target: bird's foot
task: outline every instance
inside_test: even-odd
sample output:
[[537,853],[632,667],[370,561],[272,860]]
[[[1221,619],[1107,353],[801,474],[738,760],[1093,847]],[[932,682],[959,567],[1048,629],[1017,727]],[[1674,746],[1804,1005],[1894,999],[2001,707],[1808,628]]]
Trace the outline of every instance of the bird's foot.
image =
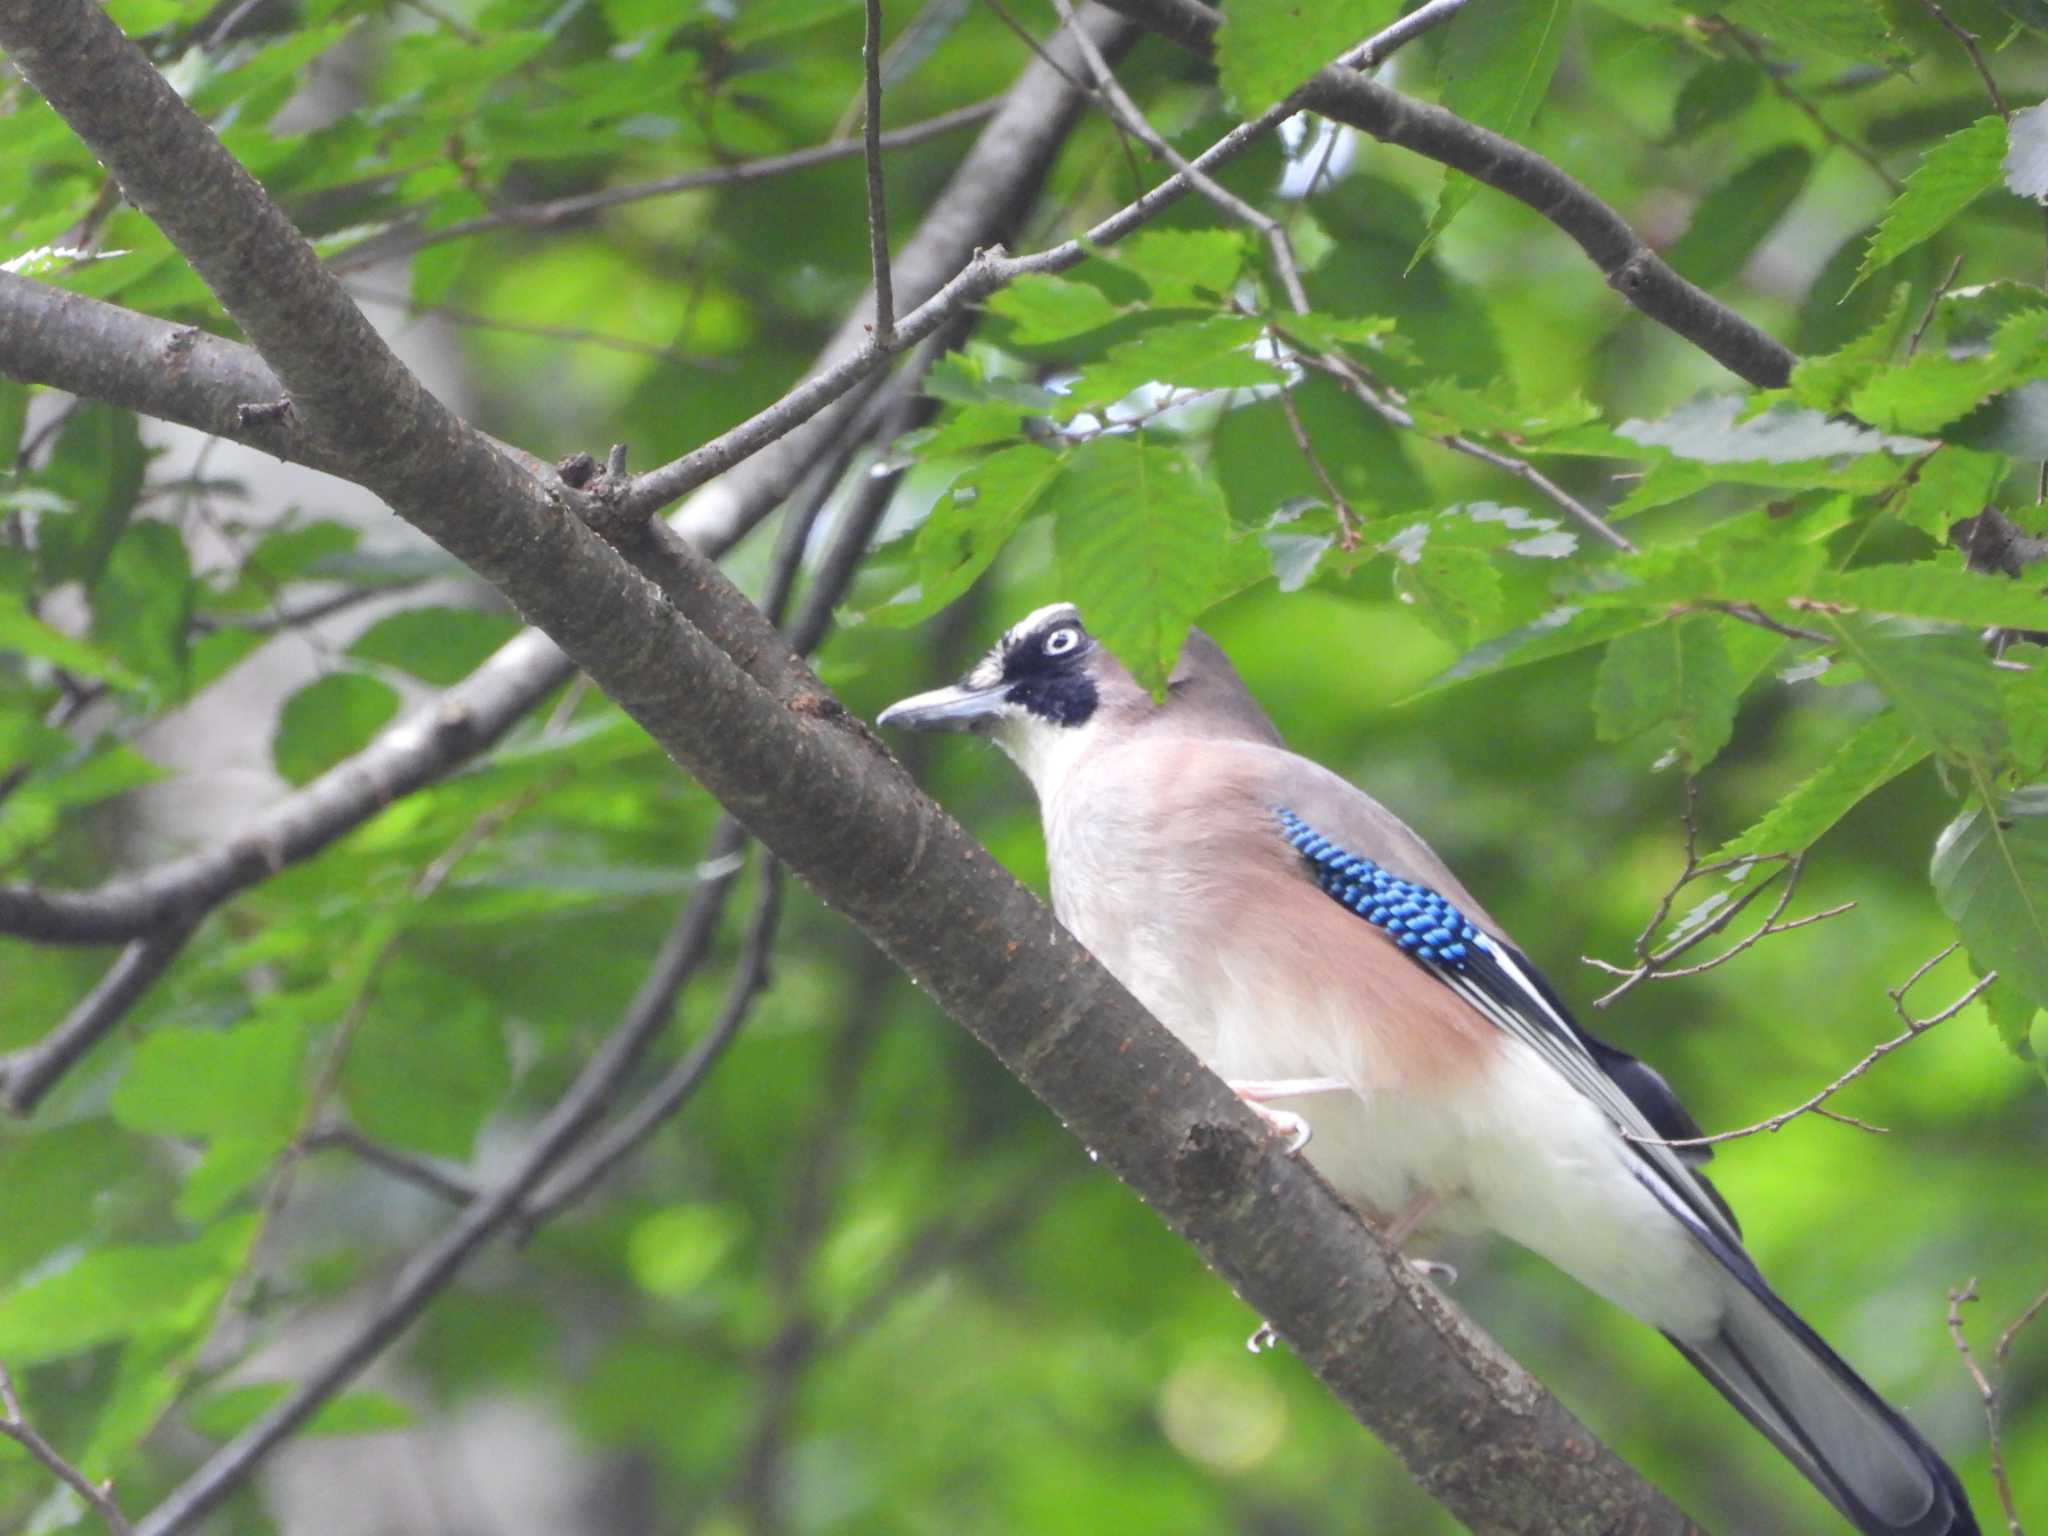
[[1248,1339],[1246,1346],[1249,1352],[1256,1355],[1278,1347],[1281,1342],[1276,1331],[1269,1322],[1262,1321]]
[[1287,1139],[1287,1151],[1290,1155],[1300,1153],[1311,1140],[1313,1132],[1310,1123],[1303,1117],[1290,1111],[1275,1109],[1248,1099],[1247,1104],[1270,1128],[1274,1133]]
[[1312,1137],[1312,1127],[1304,1117],[1291,1111],[1268,1107],[1269,1100],[1340,1091],[1350,1091],[1350,1085],[1342,1080],[1331,1078],[1305,1078],[1299,1079],[1247,1080],[1229,1082],[1231,1089],[1277,1133],[1288,1138],[1288,1152],[1295,1155],[1304,1149]]
[[1428,1279],[1441,1281],[1445,1286],[1456,1285],[1458,1278],[1458,1271],[1455,1266],[1438,1261],[1403,1257],[1412,1271]]

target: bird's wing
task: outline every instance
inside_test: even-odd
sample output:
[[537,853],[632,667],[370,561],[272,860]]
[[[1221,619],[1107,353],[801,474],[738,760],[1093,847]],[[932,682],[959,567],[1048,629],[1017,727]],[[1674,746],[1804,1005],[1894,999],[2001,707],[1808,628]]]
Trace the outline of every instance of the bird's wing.
[[1641,1163],[1707,1228],[1740,1248],[1740,1229],[1716,1190],[1693,1167],[1710,1149],[1665,1146],[1700,1136],[1699,1127],[1655,1070],[1586,1033],[1527,957],[1507,941],[1420,839],[1369,796],[1289,753],[1289,767],[1272,782],[1274,832],[1302,859],[1304,875],[1511,1037],[1521,1042],[1606,1113]]

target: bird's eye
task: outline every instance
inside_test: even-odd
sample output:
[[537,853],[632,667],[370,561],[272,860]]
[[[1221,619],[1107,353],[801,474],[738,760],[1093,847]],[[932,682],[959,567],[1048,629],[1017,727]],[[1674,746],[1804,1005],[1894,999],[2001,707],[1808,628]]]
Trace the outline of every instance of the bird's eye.
[[1059,627],[1046,636],[1041,646],[1042,654],[1049,657],[1057,657],[1073,651],[1080,644],[1081,632],[1077,627],[1069,625]]

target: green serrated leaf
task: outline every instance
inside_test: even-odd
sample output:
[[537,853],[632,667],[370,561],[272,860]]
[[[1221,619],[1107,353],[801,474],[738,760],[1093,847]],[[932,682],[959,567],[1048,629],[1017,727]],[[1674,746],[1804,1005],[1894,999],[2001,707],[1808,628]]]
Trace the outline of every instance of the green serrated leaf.
[[1060,472],[1061,457],[1046,447],[1025,442],[1000,451],[967,468],[938,498],[916,536],[914,549],[919,580],[916,593],[871,610],[869,619],[896,626],[918,623],[957,599],[977,580],[1044,495]]
[[1085,367],[1071,385],[1056,414],[1063,419],[1117,402],[1148,383],[1194,391],[1276,385],[1283,378],[1275,365],[1253,354],[1266,329],[1262,321],[1251,316],[1215,316],[1158,326],[1111,348],[1103,361]]
[[1250,255],[1246,235],[1234,230],[1216,229],[1189,230],[1146,229],[1101,252],[1098,259],[1135,274],[1144,283],[1152,298],[1161,306],[1209,305],[1230,297]]
[[[2037,1018],[2041,1015],[2041,1008],[2022,986],[1999,973],[1979,995],[1988,1017],[2001,1041],[2011,1053],[2024,1060],[2041,1053],[2035,1049],[2033,1041]],[[1973,966],[1981,974],[1984,968]]]
[[334,673],[304,687],[285,701],[272,744],[272,759],[280,775],[293,784],[303,784],[360,749],[399,712],[400,698],[396,690],[382,680],[357,673]]
[[1028,274],[991,296],[985,304],[988,311],[1011,322],[1016,341],[1029,346],[1063,340],[1099,328],[1117,319],[1124,312],[1098,288],[1089,283],[1052,274]]
[[1944,543],[1951,525],[1992,503],[2009,467],[2004,456],[1949,446],[1920,463],[1906,492],[1892,503],[1892,513],[1904,523]]
[[1994,395],[2040,376],[2048,367],[2048,309],[2016,313],[2000,325],[1987,349],[1961,356],[1923,352],[1883,370],[1852,394],[1847,405],[1856,416],[1881,429],[1917,433],[1933,431],[1959,419]]
[[1998,693],[1989,660],[1973,637],[1954,633],[1906,634],[1858,619],[1822,613],[1817,626],[1840,641],[1845,655],[1860,664],[1866,677],[1883,691],[1919,739],[1947,758],[1978,764],[1988,761],[1998,749],[2001,731]]
[[2037,584],[1966,570],[1959,566],[1924,562],[1864,567],[1846,572],[1822,572],[1802,585],[1806,597],[1851,609],[1981,627],[2048,629],[2048,599]]
[[2018,986],[2035,1007],[2048,1006],[2048,788],[2034,786],[2007,794],[1993,815],[1981,806],[1964,813],[1945,828],[1935,848],[1930,875],[1939,904],[1957,928],[1974,962]]
[[1063,586],[1077,602],[1092,632],[1152,691],[1162,689],[1190,625],[1214,597],[1230,529],[1222,495],[1210,477],[1182,451],[1136,434],[1098,437],[1073,453],[1047,498],[1055,519],[1055,543]]
[[1236,113],[1245,117],[1255,116],[1290,94],[1316,71],[1393,19],[1396,7],[1388,0],[1323,0],[1305,5],[1299,0],[1235,0],[1215,41],[1219,74]]
[[1860,726],[1813,775],[1802,781],[1749,828],[1714,852],[1712,861],[1781,852],[1796,853],[1810,847],[1864,799],[1930,755],[1928,744],[1916,736],[1899,711],[1885,710]]
[[1726,18],[1765,34],[1774,42],[1895,69],[1901,69],[1912,57],[1909,49],[1888,24],[1882,7],[1860,0],[1729,0],[1718,8]]
[[1505,607],[1502,578],[1491,557],[1479,550],[1433,540],[1426,542],[1414,560],[1397,559],[1393,566],[1392,583],[1398,600],[1413,606],[1423,622],[1453,645],[1466,646],[1495,627]]
[[380,620],[350,645],[348,654],[366,661],[388,665],[437,686],[449,686],[468,675],[521,628],[517,620],[508,615],[464,608],[424,607],[401,611]]
[[1609,643],[1596,679],[1594,701],[1597,732],[1602,740],[1622,741],[1659,730],[1674,759],[1695,775],[1716,757],[1731,737],[1740,684],[1724,642],[1720,620],[1697,614],[1624,635]]
[[1884,315],[1878,324],[1835,352],[1802,360],[1795,366],[1788,385],[1793,396],[1802,404],[1828,413],[1843,409],[1851,395],[1874,377],[1891,358],[1906,328],[1911,285],[1903,283],[1895,285]]
[[[1571,0],[1471,0],[1450,25],[1439,65],[1444,107],[1465,120],[1515,139],[1524,137],[1549,89],[1561,54]],[[1461,172],[1448,169],[1418,257],[1444,230],[1477,189],[1478,183]]]
[[1991,114],[1953,133],[1925,153],[1872,235],[1850,290],[1894,260],[1940,232],[1984,192],[1999,184],[2001,158],[2006,150],[2006,125],[2000,117]]
[[1700,287],[1713,288],[1733,278],[1803,190],[1812,168],[1812,154],[1801,145],[1785,144],[1764,152],[1707,193],[1698,205],[1685,232],[1665,254],[1670,266]]

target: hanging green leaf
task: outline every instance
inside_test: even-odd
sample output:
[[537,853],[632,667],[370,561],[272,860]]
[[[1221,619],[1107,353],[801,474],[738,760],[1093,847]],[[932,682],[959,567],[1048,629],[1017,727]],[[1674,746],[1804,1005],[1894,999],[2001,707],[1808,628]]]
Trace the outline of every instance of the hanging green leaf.
[[1060,472],[1062,460],[1056,452],[1034,443],[1022,443],[1002,450],[965,469],[947,490],[942,491],[915,537],[914,547],[918,584],[914,591],[869,611],[867,618],[897,627],[921,621],[956,600],[977,580],[1037,505]]
[[341,1092],[353,1121],[370,1135],[436,1155],[467,1160],[483,1121],[498,1104],[511,1077],[501,1012],[485,994],[447,972],[400,956],[387,967],[354,1037],[341,1072]]
[[1804,359],[1794,367],[1789,386],[1794,398],[1803,404],[1828,413],[1843,409],[1851,395],[1880,371],[1891,358],[1906,330],[1910,284],[1896,284],[1882,320],[1874,327],[1833,353]]
[[1851,289],[1903,254],[1942,231],[1983,193],[1999,184],[2001,159],[2006,151],[2006,124],[1999,116],[1988,115],[1951,134],[1924,154],[1919,165],[1908,177],[1872,235]]
[[2017,985],[2036,1007],[2048,1006],[2048,787],[2035,786],[2008,794],[1993,814],[1980,805],[1954,820],[1941,834],[1935,849],[1930,875],[1939,904],[1955,925],[1975,962]]
[[[1462,119],[1514,139],[1523,139],[1547,93],[1558,63],[1571,7],[1570,0],[1471,0],[1450,25],[1438,68],[1444,106]],[[1448,169],[1418,257],[1443,231],[1476,191],[1479,183],[1462,173]]]
[[1818,627],[1840,640],[1844,654],[1862,667],[1867,678],[1886,694],[1919,739],[1949,759],[1984,764],[1997,752],[2001,737],[1999,700],[1991,664],[1974,637],[1955,633],[1911,634],[1859,619],[1818,613]]
[[1715,862],[1747,855],[1800,852],[1810,847],[1867,797],[1930,755],[1929,745],[1914,734],[1905,717],[1895,710],[1885,710],[1864,723],[1831,755],[1822,767],[1798,784],[1748,829],[1716,850],[1710,858]]
[[1598,732],[1602,740],[1623,741],[1655,730],[1669,745],[1670,756],[1689,775],[1697,774],[1717,756],[1731,736],[1740,685],[1723,639],[1720,618],[1696,614],[1622,636],[1609,643],[1595,684],[1594,707]]
[[272,744],[272,758],[279,774],[289,782],[301,785],[360,749],[398,713],[400,696],[387,682],[358,673],[334,673],[302,688],[284,703]]
[[1911,59],[1910,49],[1889,24],[1882,8],[1863,0],[1729,0],[1718,8],[1727,19],[1749,27],[1784,45],[1813,50],[1858,62],[1900,69]]
[[1073,454],[1049,494],[1063,588],[1080,607],[1091,629],[1147,688],[1161,690],[1192,620],[1213,600],[1230,530],[1222,496],[1212,479],[1181,450],[1134,434],[1098,437]]
[[1255,116],[1291,93],[1312,74],[1392,20],[1398,8],[1391,0],[1322,0],[1312,5],[1296,0],[1240,0],[1229,8],[1216,41],[1219,75],[1234,108],[1241,116]]

